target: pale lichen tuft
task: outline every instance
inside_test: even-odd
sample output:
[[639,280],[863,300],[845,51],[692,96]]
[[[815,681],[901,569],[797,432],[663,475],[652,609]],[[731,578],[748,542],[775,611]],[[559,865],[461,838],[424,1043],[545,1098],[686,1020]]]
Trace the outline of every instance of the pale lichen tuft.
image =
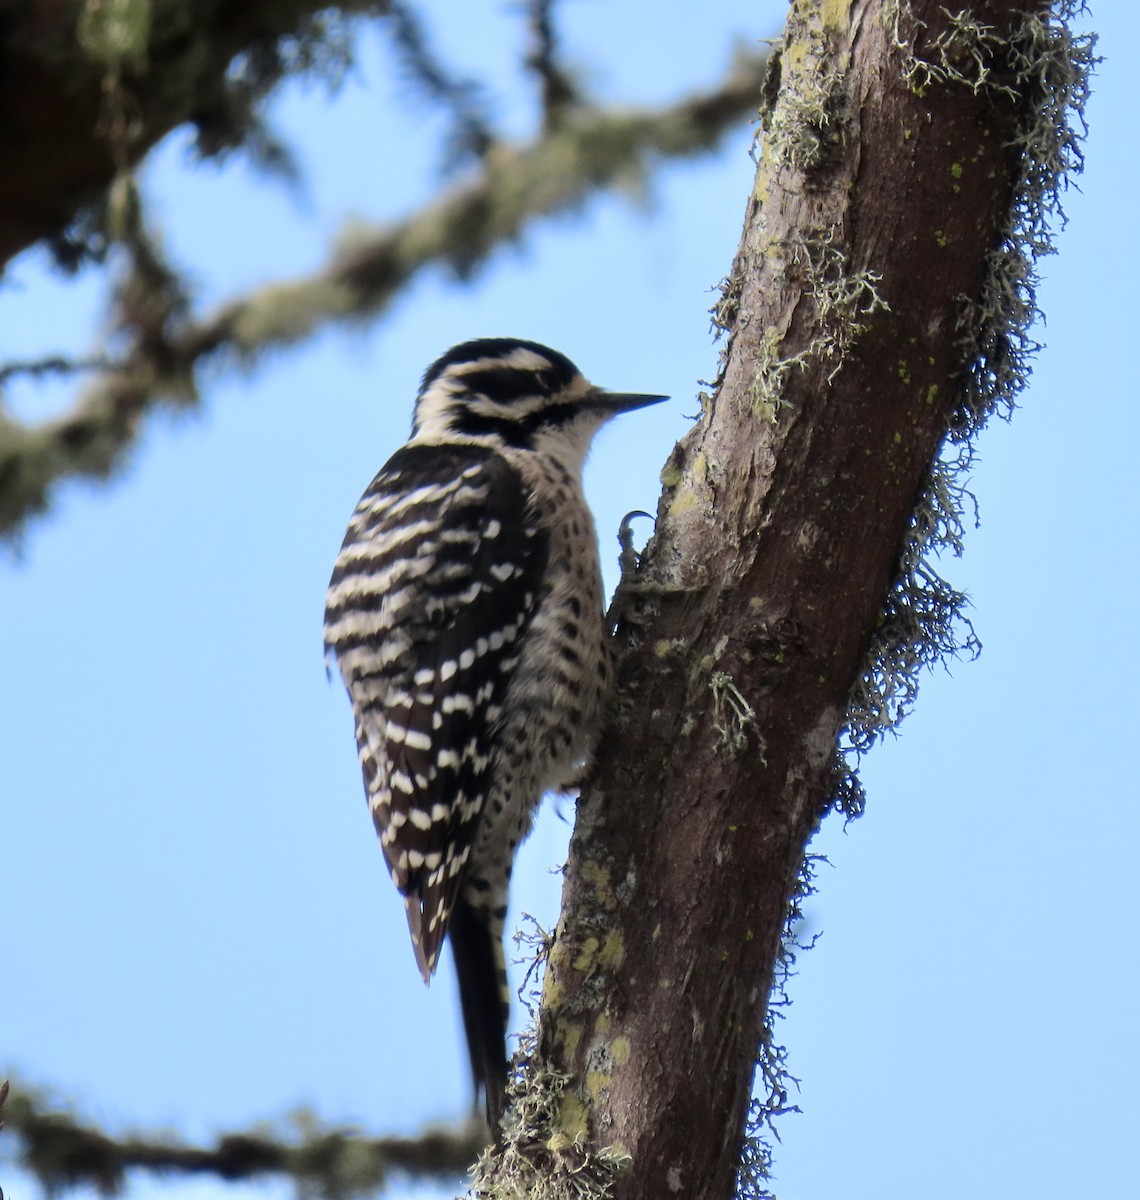
[[553,1070],[539,1055],[533,1028],[522,1036],[510,1093],[511,1106],[504,1128],[502,1146],[488,1148],[474,1166],[468,1196],[473,1200],[529,1200],[541,1196],[543,1200],[603,1200],[611,1195],[614,1178],[630,1166],[630,1156],[617,1146],[595,1147],[588,1137],[585,1105],[569,1087],[568,1077]]
[[780,354],[783,337],[777,329],[769,329],[760,337],[754,356],[753,375],[745,391],[753,413],[761,420],[774,421],[780,409],[787,404],[786,391],[792,370],[804,371],[821,362],[830,368],[824,382],[831,384],[839,373],[858,339],[864,334],[874,313],[889,311],[889,306],[877,290],[881,277],[871,270],[852,271],[844,253],[835,243],[835,232],[829,229],[814,239],[773,242],[769,252],[780,257],[782,272],[802,280],[804,293],[815,309],[813,340],[793,355]]

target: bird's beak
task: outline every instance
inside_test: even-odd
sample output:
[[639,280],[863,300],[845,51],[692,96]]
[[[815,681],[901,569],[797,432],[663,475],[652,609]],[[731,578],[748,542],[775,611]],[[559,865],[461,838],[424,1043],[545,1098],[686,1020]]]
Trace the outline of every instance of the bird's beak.
[[616,393],[600,390],[596,393],[595,402],[599,408],[610,414],[616,414],[634,410],[659,403],[671,398],[667,395],[620,393]]

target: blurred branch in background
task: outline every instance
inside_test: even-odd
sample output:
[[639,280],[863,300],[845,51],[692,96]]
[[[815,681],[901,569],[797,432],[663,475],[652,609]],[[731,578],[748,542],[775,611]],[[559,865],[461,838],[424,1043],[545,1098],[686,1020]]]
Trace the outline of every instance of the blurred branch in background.
[[475,1121],[464,1127],[429,1129],[418,1136],[370,1138],[344,1129],[325,1129],[307,1112],[290,1117],[294,1136],[267,1127],[220,1135],[210,1147],[188,1146],[159,1135],[134,1135],[116,1139],[45,1099],[42,1093],[16,1087],[5,1108],[5,1138],[16,1142],[15,1154],[5,1155],[35,1177],[47,1196],[79,1186],[91,1187],[104,1196],[121,1192],[129,1172],[143,1170],[166,1176],[213,1176],[228,1182],[285,1178],[292,1181],[300,1195],[340,1198],[374,1193],[389,1184],[394,1173],[419,1180],[458,1181],[486,1143],[486,1127]]
[[528,0],[527,11],[533,45],[525,65],[536,73],[541,85],[544,125],[549,130],[555,128],[571,107],[582,102],[577,85],[570,71],[559,60],[559,50],[552,17],[553,0]]
[[[310,277],[269,283],[202,316],[190,312],[180,278],[148,236],[142,203],[131,204],[123,241],[128,265],[115,291],[114,340],[123,349],[108,368],[90,361],[52,360],[52,371],[95,369],[96,377],[71,410],[51,421],[27,425],[0,411],[0,537],[18,535],[30,515],[48,510],[56,483],[70,476],[108,478],[121,466],[147,412],[163,402],[189,406],[199,403],[196,372],[203,363],[228,357],[247,366],[268,349],[301,341],[326,323],[378,316],[423,268],[442,264],[467,281],[499,245],[516,240],[535,219],[580,210],[595,194],[610,187],[640,185],[662,161],[714,151],[723,135],[754,112],[767,56],[756,54],[739,57],[726,77],[711,88],[655,110],[568,107],[559,87],[546,5],[536,5],[538,46],[530,63],[543,80],[546,130],[527,145],[490,144],[470,179],[444,188],[437,198],[397,225],[358,225],[342,238],[324,266]],[[0,379],[44,369],[42,364],[0,366]],[[461,86],[441,80],[443,93]]]
[[449,110],[453,126],[447,140],[445,166],[453,166],[471,158],[482,158],[497,140],[489,119],[483,90],[477,81],[454,76],[431,53],[422,20],[413,7],[402,0],[389,0],[388,9],[395,43],[400,53],[401,63],[421,93]]

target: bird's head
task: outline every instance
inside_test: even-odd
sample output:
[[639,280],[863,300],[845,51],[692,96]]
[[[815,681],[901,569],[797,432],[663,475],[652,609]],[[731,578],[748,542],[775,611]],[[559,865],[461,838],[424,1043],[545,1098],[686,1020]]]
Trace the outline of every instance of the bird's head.
[[424,443],[464,442],[547,452],[571,469],[580,470],[593,437],[602,424],[615,415],[668,399],[660,395],[613,393],[592,385],[566,356],[538,343],[509,338],[484,338],[453,346],[425,371],[416,402],[412,441]]

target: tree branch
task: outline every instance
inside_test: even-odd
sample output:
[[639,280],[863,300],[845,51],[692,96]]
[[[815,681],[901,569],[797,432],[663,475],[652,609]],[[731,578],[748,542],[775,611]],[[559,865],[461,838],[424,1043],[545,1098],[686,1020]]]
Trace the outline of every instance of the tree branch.
[[247,364],[271,349],[299,341],[327,322],[379,315],[406,284],[423,268],[443,263],[467,280],[498,246],[516,239],[538,218],[581,209],[599,190],[647,175],[657,160],[706,153],[753,108],[765,60],[756,56],[740,59],[727,78],[715,87],[657,111],[583,110],[527,146],[497,146],[472,177],[397,226],[357,227],[320,271],[306,278],[267,285],[231,301],[205,318],[182,317],[161,296],[150,306],[136,293],[133,309],[168,313],[164,327],[147,326],[145,337],[132,336],[133,346],[117,368],[94,383],[72,410],[56,420],[29,428],[0,414],[0,535],[16,535],[30,514],[47,509],[58,481],[73,476],[108,477],[120,464],[148,412],[164,401],[196,404],[195,373],[203,361],[228,355]]
[[415,81],[426,94],[444,105],[450,112],[453,124],[447,155],[449,164],[460,162],[470,157],[482,158],[497,140],[491,127],[478,83],[473,80],[453,77],[432,54],[418,14],[403,0],[389,0],[388,9],[394,32],[394,38],[404,64]]
[[99,229],[73,233],[84,209],[101,204],[115,175],[141,158],[171,130],[188,122],[197,126],[202,153],[220,153],[242,144],[256,123],[255,108],[283,76],[313,70],[334,77],[349,55],[346,24],[360,14],[384,10],[375,0],[342,0],[335,7],[319,0],[223,0],[189,6],[134,6],[134,21],[121,20],[122,6],[87,4],[74,22],[54,0],[29,0],[0,11],[0,73],[4,86],[4,116],[0,131],[0,270],[19,252],[43,238],[52,238],[68,258],[83,258],[88,246],[101,241]]
[[36,1177],[48,1195],[77,1186],[89,1186],[104,1195],[121,1192],[128,1172],[139,1169],[165,1175],[213,1175],[229,1183],[275,1177],[292,1179],[300,1194],[336,1198],[367,1195],[389,1185],[393,1172],[427,1180],[458,1180],[485,1142],[485,1129],[479,1122],[460,1129],[430,1129],[416,1137],[367,1138],[346,1130],[324,1129],[309,1115],[293,1118],[300,1137],[280,1138],[261,1130],[220,1135],[211,1147],[186,1146],[152,1136],[138,1135],[117,1139],[18,1088],[10,1095],[5,1113],[8,1134],[16,1140],[20,1165]]
[[542,106],[545,128],[550,129],[556,127],[568,111],[582,101],[573,78],[560,64],[553,18],[554,0],[527,0],[526,10],[533,44],[527,59],[527,65],[536,75],[541,85]]

